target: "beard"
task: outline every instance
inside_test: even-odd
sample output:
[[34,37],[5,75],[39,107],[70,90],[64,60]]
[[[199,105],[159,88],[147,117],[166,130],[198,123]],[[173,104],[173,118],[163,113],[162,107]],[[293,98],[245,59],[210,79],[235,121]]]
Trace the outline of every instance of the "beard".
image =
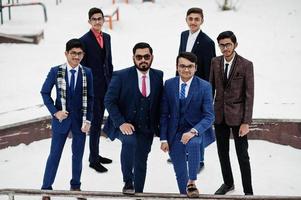
[[145,62],[141,62],[139,65],[134,61],[136,69],[138,69],[140,71],[144,72],[149,70],[152,63],[152,61],[149,62],[151,63]]

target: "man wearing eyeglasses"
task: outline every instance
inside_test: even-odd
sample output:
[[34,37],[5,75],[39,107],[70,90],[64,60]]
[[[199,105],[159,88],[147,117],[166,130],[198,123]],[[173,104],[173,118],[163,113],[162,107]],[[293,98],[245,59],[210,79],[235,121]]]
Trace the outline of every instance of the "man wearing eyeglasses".
[[[41,92],[44,104],[52,115],[52,120],[51,124],[52,130],[52,137],[49,158],[48,156],[44,175],[42,189],[47,190],[52,190],[52,185],[54,182],[61,156],[68,135],[71,130],[72,136],[72,178],[70,182],[70,190],[80,190],[81,183],[80,180],[82,169],[82,160],[84,151],[86,135],[89,130],[92,117],[93,99],[93,85],[92,74],[90,69],[81,65],[80,62],[84,55],[84,48],[79,39],[71,39],[66,44],[66,48],[65,55],[67,59],[67,63],[51,68],[51,69],[42,87]],[[56,100],[54,101],[51,95],[52,88],[56,86]],[[50,196],[43,196],[42,200],[50,200]]]
[[199,148],[201,143],[211,144],[214,139],[211,134],[207,134],[206,130],[211,127],[214,120],[212,101],[212,92],[210,83],[194,75],[196,74],[197,68],[197,58],[193,53],[187,52],[181,52],[176,58],[177,69],[179,76],[166,80],[164,87],[161,107],[160,130],[161,150],[168,152],[173,164],[179,190],[181,194],[187,194],[188,197],[199,197],[199,192],[195,184],[200,160],[200,152]]
[[102,10],[98,8],[91,8],[88,14],[89,18],[88,22],[91,26],[91,29],[84,35],[80,39],[85,46],[86,52],[81,64],[91,68],[93,74],[94,90],[94,97],[93,118],[91,124],[89,143],[90,150],[89,161],[90,162],[89,166],[98,172],[102,173],[108,171],[102,164],[107,164],[112,162],[112,160],[106,157],[100,156],[99,151],[99,143],[104,112],[105,108],[103,103],[105,94],[112,75],[113,67],[112,63],[111,48],[111,42],[110,35],[102,31],[102,27],[104,22],[104,16]]
[[159,135],[160,102],[163,83],[163,71],[150,68],[153,60],[153,51],[150,45],[141,41],[135,45],[133,49],[133,58],[134,66],[118,71],[114,72],[104,102],[109,114],[109,118],[105,125],[104,130],[113,141],[117,137],[122,143],[121,154],[121,166],[123,177],[124,185],[122,192],[125,194],[143,193],[146,174],[148,154],[151,150],[154,135]]
[[[211,59],[216,56],[215,49],[215,45],[213,40],[206,34],[201,30],[201,25],[203,24],[204,20],[203,10],[200,8],[195,7],[188,9],[186,16],[186,22],[189,28],[190,29],[181,33],[181,38],[180,43],[179,52],[190,52],[194,53],[197,57],[197,70],[195,73],[195,75],[207,81],[209,81]],[[204,146],[207,144],[200,144],[200,160],[199,173],[203,169],[204,165]],[[211,126],[207,131],[210,134],[214,134]]]
[[230,132],[232,132],[235,144],[236,152],[240,168],[244,192],[247,196],[253,194],[251,179],[251,171],[248,152],[248,141],[247,136],[252,119],[254,92],[254,79],[253,64],[249,61],[236,53],[237,41],[236,37],[232,31],[226,31],[219,34],[217,38],[220,50],[223,55],[212,59],[211,68],[210,79],[215,97],[214,103],[216,120],[215,118],[215,128],[217,145],[219,158],[224,182],[214,194],[223,195],[234,189],[234,183],[229,154],[229,146]]

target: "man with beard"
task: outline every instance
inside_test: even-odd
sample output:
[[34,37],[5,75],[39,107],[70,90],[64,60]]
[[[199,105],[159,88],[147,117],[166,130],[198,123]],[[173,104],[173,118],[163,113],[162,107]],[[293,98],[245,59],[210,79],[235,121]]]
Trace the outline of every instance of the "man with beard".
[[160,103],[163,84],[163,72],[150,68],[153,60],[153,50],[149,44],[142,42],[136,44],[133,49],[133,56],[134,66],[118,71],[114,72],[105,97],[104,102],[106,108],[109,114],[109,118],[105,125],[104,130],[113,141],[116,137],[122,142],[121,157],[121,167],[123,175],[124,186],[122,192],[126,194],[142,193],[145,181],[148,155],[151,150],[152,141],[154,136],[159,134]]
[[223,55],[212,59],[211,67],[210,80],[215,96],[214,100],[215,118],[215,128],[218,153],[224,182],[221,186],[214,194],[223,195],[234,189],[234,184],[229,155],[229,146],[230,132],[232,132],[235,144],[236,152],[240,168],[244,192],[247,195],[252,195],[253,191],[251,181],[251,171],[248,152],[248,142],[247,135],[249,131],[249,126],[252,121],[252,116],[254,93],[254,75],[252,62],[244,58],[236,53],[237,41],[236,37],[232,31],[227,31],[220,33],[217,39],[220,50]]

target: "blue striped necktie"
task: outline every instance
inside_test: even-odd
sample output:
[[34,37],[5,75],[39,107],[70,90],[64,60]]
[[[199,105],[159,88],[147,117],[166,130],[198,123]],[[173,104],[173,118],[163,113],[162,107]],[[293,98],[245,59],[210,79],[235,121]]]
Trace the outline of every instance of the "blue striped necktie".
[[182,83],[181,85],[180,94],[180,99],[185,99],[185,89],[187,85],[186,83]]

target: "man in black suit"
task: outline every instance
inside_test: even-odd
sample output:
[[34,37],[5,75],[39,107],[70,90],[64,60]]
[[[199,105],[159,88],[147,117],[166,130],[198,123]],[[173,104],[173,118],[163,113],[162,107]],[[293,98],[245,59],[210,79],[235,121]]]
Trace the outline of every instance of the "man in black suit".
[[113,141],[116,137],[122,142],[121,157],[121,167],[123,176],[123,180],[125,184],[122,190],[124,194],[134,194],[135,192],[142,193],[144,188],[146,174],[148,154],[151,150],[154,134],[159,135],[160,106],[161,96],[163,85],[163,71],[150,68],[153,60],[153,51],[149,44],[142,42],[136,44],[133,49],[133,56],[134,66],[115,72],[114,73],[104,100],[105,106],[109,113],[109,118],[105,125],[104,130]]
[[[183,31],[181,34],[181,38],[180,43],[179,52],[190,52],[194,53],[197,57],[197,70],[195,75],[209,82],[210,69],[211,59],[216,56],[215,49],[215,45],[213,40],[206,34],[200,28],[204,21],[203,10],[200,8],[191,8],[187,11],[186,18],[186,22],[190,30]],[[200,152],[200,165],[199,172],[204,166],[204,145],[205,144],[201,143]],[[206,132],[211,135],[213,131],[211,126]]]
[[103,103],[105,94],[107,90],[108,85],[111,78],[113,69],[111,51],[111,46],[110,35],[106,33],[102,32],[102,28],[104,21],[104,16],[102,10],[98,8],[91,8],[88,13],[89,19],[88,21],[91,26],[90,30],[80,38],[81,41],[85,47],[86,50],[85,55],[81,62],[81,64],[90,68],[91,68],[93,74],[94,96],[93,118],[91,124],[89,145],[90,147],[90,153],[89,157],[90,167],[94,169],[98,172],[106,172],[107,170],[102,164],[112,163],[112,160],[99,155],[99,142],[104,112],[105,108]]

